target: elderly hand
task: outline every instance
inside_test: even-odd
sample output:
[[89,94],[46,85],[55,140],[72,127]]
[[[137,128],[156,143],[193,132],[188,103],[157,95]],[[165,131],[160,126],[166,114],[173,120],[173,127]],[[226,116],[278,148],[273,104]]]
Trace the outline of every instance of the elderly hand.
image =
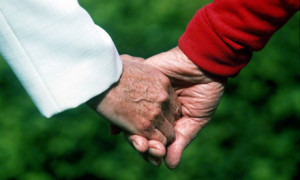
[[[176,121],[174,127],[176,134],[176,138],[174,142],[168,146],[165,161],[168,168],[172,169],[177,167],[184,149],[196,136],[199,131],[207,124],[213,115],[218,105],[220,98],[222,95],[226,79],[215,77],[203,71],[196,65],[177,47],[166,52],[154,56],[146,60],[146,63],[158,69],[167,76],[169,77],[181,104],[182,117]],[[149,151],[147,156],[153,156],[155,157],[158,152],[155,154]],[[159,142],[151,142],[154,143],[159,144]]]
[[[142,61],[138,60],[133,60],[127,56],[121,56],[123,63],[123,72],[119,82],[105,93],[99,96],[94,98],[88,102],[89,106],[116,126],[122,129],[129,136],[132,143],[138,151],[143,152],[152,147],[151,142],[144,144],[140,144],[140,138],[146,138],[146,140],[155,140],[163,144],[162,146],[154,144],[154,148],[160,148],[160,153],[164,145],[172,142],[175,138],[174,125],[175,117],[178,117],[180,113],[180,104],[175,93],[171,87],[169,79],[158,70]],[[155,155],[164,156],[165,152]]]

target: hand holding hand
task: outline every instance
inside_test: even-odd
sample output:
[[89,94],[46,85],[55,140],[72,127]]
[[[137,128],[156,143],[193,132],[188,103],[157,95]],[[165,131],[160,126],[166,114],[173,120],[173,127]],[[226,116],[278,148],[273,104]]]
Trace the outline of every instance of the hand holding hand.
[[[156,68],[170,78],[172,85],[175,90],[181,104],[182,117],[176,121],[174,127],[176,134],[176,139],[167,149],[167,154],[165,158],[166,166],[172,169],[177,167],[184,149],[196,136],[199,131],[209,122],[216,109],[223,91],[226,79],[214,76],[207,73],[202,70],[196,65],[177,47],[176,48],[154,56],[146,60],[146,63]],[[155,154],[149,152],[148,156],[155,156]]]
[[[164,145],[173,141],[175,137],[174,127],[173,125],[176,116],[180,115],[180,104],[176,97],[176,95],[171,87],[169,79],[159,71],[151,66],[140,60],[133,60],[127,56],[121,56],[123,63],[123,73],[119,82],[105,93],[92,99],[88,103],[95,111],[107,119],[113,124],[124,130],[135,147],[141,152],[148,150],[148,148],[152,146],[151,141],[149,143],[143,144],[144,140],[140,141],[141,138],[147,138],[147,140],[154,140],[158,141]],[[162,149],[160,145],[153,144],[154,147]],[[155,154],[161,156],[165,156],[165,152],[162,154]]]
[[196,136],[199,131],[207,124],[212,117],[216,109],[223,91],[226,79],[218,77],[215,77],[203,71],[196,65],[177,47],[169,51],[157,55],[146,60],[147,63],[157,68],[167,76],[170,78],[172,85],[177,94],[182,106],[182,118],[175,122],[174,128],[176,133],[176,140],[168,147],[165,162],[169,168],[173,168],[177,167],[184,149]]

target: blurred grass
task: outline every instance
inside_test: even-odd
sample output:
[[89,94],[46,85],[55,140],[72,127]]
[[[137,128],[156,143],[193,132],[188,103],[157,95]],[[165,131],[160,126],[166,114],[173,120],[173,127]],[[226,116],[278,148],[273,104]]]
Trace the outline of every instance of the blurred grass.
[[[84,106],[60,114],[50,119],[46,119],[41,116],[13,73],[4,60],[0,60],[0,179],[41,180],[67,179],[84,180],[105,179],[114,180],[167,179],[178,180],[211,179],[280,180],[299,179],[300,157],[299,151],[300,137],[299,129],[300,125],[300,78],[299,43],[299,11],[270,41],[264,50],[254,55],[253,59],[237,78],[230,80],[217,112],[209,125],[202,131],[191,145],[184,152],[180,166],[174,171],[168,170],[164,165],[159,168],[154,167],[145,162],[124,140],[122,136],[110,136],[108,123]],[[211,1],[181,0],[133,0],[126,2],[119,0],[80,0],[81,4],[91,15],[96,23],[105,29],[112,37],[120,53],[125,53],[146,58],[157,53],[167,50],[177,45],[177,40],[184,31],[187,24],[197,9]]]

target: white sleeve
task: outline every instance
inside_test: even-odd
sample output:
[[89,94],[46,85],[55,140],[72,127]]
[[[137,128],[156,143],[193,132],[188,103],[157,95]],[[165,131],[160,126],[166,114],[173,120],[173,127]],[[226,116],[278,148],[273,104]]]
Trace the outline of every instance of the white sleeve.
[[49,117],[64,110],[75,107],[85,102],[91,98],[105,91],[114,83],[118,81],[122,71],[122,64],[117,51],[109,35],[99,27],[95,25],[88,13],[78,4],[77,0],[0,0],[0,52],[4,58],[11,67],[43,115]]

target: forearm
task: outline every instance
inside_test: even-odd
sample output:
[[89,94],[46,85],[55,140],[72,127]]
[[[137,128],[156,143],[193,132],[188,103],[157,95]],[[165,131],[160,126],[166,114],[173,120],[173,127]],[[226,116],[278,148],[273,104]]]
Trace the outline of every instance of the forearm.
[[0,52],[12,68],[31,97],[42,113],[47,117],[67,109],[75,107],[106,90],[114,83],[119,80],[120,75],[122,71],[122,65],[114,45],[108,34],[103,30],[95,25],[91,18],[85,10],[81,8],[76,0],[61,1],[59,0],[32,0],[28,1],[20,0],[0,0]]
[[276,0],[253,0],[249,1],[231,0],[216,0],[212,3],[199,10],[188,26],[185,32],[179,40],[179,45],[182,51],[196,64],[206,71],[219,76],[234,76],[248,63],[252,56],[252,52],[260,50],[265,46],[271,36],[281,27],[282,27],[293,14],[299,10],[299,0],[288,0],[284,1]]

